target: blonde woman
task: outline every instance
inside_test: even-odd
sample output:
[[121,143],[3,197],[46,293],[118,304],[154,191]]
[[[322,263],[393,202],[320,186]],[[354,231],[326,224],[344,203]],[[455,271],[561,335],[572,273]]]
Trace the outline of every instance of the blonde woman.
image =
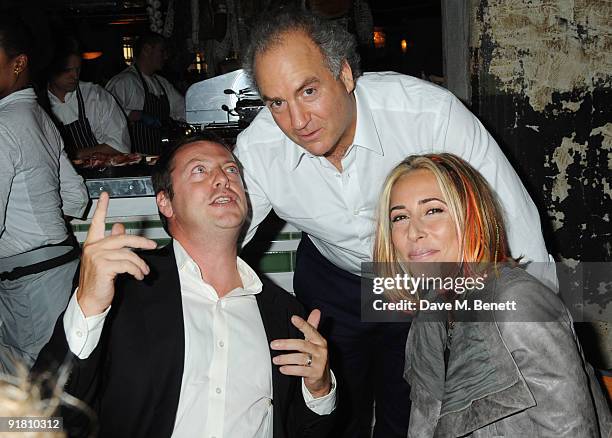
[[[573,330],[571,317],[563,304],[553,292],[523,270],[510,256],[502,214],[492,191],[483,177],[465,161],[451,154],[434,154],[409,157],[393,169],[386,180],[379,204],[374,260],[381,263],[383,274],[391,276],[404,273],[441,272],[458,277],[483,278],[484,289],[474,289],[454,297],[467,300],[478,296],[492,302],[515,302],[516,312],[493,310],[472,311],[468,319],[456,320],[453,311],[436,320],[426,311],[418,311],[407,340],[405,376],[411,387],[410,437],[607,437],[612,433],[612,417],[591,368],[585,361]],[[418,295],[406,295],[405,299],[418,299]],[[423,269],[425,265],[439,267],[435,269]],[[522,317],[524,322],[510,322]],[[423,294],[441,292],[429,290]]]

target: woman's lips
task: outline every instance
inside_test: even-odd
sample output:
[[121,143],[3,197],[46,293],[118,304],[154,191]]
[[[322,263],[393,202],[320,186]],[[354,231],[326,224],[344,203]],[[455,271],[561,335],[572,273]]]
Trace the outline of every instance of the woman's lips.
[[438,250],[429,249],[427,250],[420,250],[412,252],[411,251],[408,255],[410,260],[414,261],[418,261],[426,259],[430,257],[439,252]]

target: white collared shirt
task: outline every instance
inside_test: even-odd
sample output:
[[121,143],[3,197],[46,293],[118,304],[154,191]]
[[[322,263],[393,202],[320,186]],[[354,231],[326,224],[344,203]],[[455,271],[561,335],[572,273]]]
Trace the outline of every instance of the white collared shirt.
[[[273,410],[272,363],[265,331],[255,296],[262,291],[262,283],[253,270],[238,257],[237,266],[244,287],[235,289],[220,299],[213,287],[203,281],[199,267],[175,239],[173,243],[180,283],[185,335],[184,368],[173,437],[234,438],[273,438]],[[100,315],[85,318],[77,302],[75,291],[64,316],[64,327],[69,347],[81,359],[87,358],[96,347],[102,331],[104,320],[110,308]],[[335,378],[332,373],[332,391],[326,396],[314,399],[302,383],[302,392],[308,408],[321,415],[329,414],[334,410],[336,399]]]
[[[538,211],[517,175],[495,141],[474,115],[469,112],[453,94],[442,88],[416,78],[391,72],[365,73],[357,80],[355,92],[357,120],[354,140],[342,161],[343,172],[339,172],[326,158],[314,156],[288,138],[277,126],[268,108],[262,109],[251,125],[238,136],[235,153],[244,168],[245,185],[252,205],[253,215],[244,243],[248,242],[271,209],[281,218],[308,234],[319,251],[336,266],[360,276],[361,264],[372,260],[376,208],[385,178],[392,168],[409,155],[439,152],[449,152],[464,158],[483,174],[496,192],[504,210],[512,256],[525,256],[525,260],[548,262],[549,258],[542,235]],[[544,276],[555,283],[554,266]]]
[[[103,88],[95,84],[86,82],[78,82],[83,98],[86,116],[92,129],[93,134],[98,144],[107,144],[119,152],[130,153],[131,146],[126,117],[113,96]],[[77,91],[66,93],[64,103],[49,90],[48,94],[53,112],[60,122],[66,125],[78,121],[79,113]]]
[[[110,79],[105,88],[116,97],[119,103],[128,116],[131,111],[142,111],[144,104],[144,89],[138,73],[133,65],[132,65]],[[161,76],[156,74],[150,76],[143,73],[142,75],[147,85],[149,92],[159,97],[164,92],[168,99],[170,107],[170,116],[173,120],[186,121],[185,110],[185,99],[170,83],[170,82]]]

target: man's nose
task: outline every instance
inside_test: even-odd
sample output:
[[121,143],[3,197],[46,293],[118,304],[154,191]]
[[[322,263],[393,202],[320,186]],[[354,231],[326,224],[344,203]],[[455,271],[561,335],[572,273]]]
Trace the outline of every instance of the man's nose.
[[214,187],[218,188],[219,187],[229,187],[229,179],[227,175],[223,169],[221,168],[217,168],[214,174],[214,178],[213,183]]
[[289,105],[289,109],[290,113],[292,128],[296,130],[300,130],[307,126],[310,119],[309,112],[305,111],[299,103],[293,103],[295,104]]

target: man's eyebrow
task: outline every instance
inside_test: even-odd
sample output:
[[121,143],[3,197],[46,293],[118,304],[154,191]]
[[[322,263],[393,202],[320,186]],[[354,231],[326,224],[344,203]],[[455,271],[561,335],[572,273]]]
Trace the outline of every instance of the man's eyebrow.
[[[212,162],[212,160],[208,158],[204,157],[194,157],[187,162],[183,168],[184,169],[190,167],[193,163],[200,162],[207,164]],[[228,158],[222,165],[224,166],[228,164],[233,164],[237,165],[237,162],[232,158]]]
[[[295,91],[295,94],[299,94],[302,90],[310,85],[320,82],[320,81],[317,77],[313,76],[312,77],[306,78]],[[285,100],[279,97],[271,97],[264,94],[263,93],[262,98],[264,102],[278,101],[282,101]]]
[[318,78],[314,76],[313,76],[304,80],[299,88],[297,88],[296,93],[296,94],[299,93],[305,88],[316,83],[320,82]]

